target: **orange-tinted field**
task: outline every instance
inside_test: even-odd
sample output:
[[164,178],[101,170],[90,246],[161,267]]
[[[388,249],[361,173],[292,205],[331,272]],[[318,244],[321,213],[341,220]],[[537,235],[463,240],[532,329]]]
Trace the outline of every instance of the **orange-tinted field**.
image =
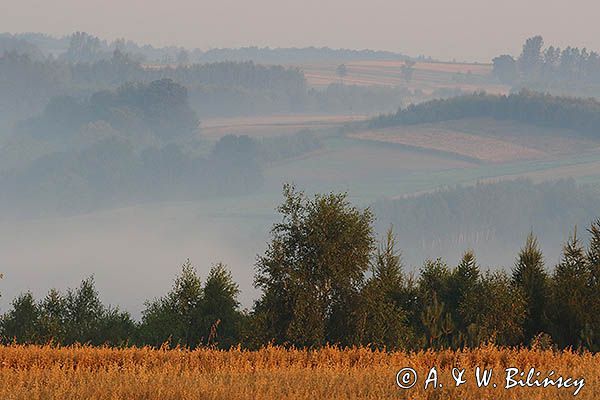
[[[194,351],[137,349],[18,347],[0,347],[0,398],[15,400],[126,399],[130,400],[265,399],[415,399],[466,399],[574,399],[575,387],[564,388],[549,387],[545,388],[517,387],[506,389],[505,369],[511,367],[524,371],[534,368],[539,371],[542,379],[552,370],[556,375],[585,381],[576,399],[596,399],[600,397],[600,375],[597,370],[600,356],[584,353],[500,349],[488,347],[473,350],[408,353],[374,352],[364,348],[341,350],[331,348],[309,351],[268,348],[253,352],[237,350],[223,351],[204,349]],[[404,368],[413,368],[418,375],[417,383],[410,389],[401,389],[396,382],[397,372]],[[487,387],[477,388],[474,371],[477,367],[493,369],[492,378]],[[434,366],[438,375],[438,388],[424,388],[425,378]],[[451,373],[454,367],[464,369],[465,383],[457,387]]]

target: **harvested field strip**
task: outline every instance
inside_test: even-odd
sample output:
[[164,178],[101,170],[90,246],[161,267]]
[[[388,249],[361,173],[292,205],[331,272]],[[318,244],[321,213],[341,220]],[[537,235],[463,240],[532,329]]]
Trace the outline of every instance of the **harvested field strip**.
[[405,145],[455,154],[483,161],[494,162],[501,162],[541,158],[545,156],[544,152],[502,140],[440,129],[429,128],[425,129],[406,127],[400,129],[393,129],[363,132],[351,135],[353,138]]

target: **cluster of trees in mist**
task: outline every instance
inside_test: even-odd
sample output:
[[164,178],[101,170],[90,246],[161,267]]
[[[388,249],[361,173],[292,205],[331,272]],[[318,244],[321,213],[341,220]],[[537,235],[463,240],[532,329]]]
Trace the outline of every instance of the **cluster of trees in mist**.
[[19,153],[20,147],[30,147],[30,151],[15,155],[11,147],[1,153],[5,156],[0,163],[0,209],[9,211],[68,212],[90,211],[94,208],[125,204],[138,201],[191,199],[217,195],[234,195],[259,190],[263,181],[262,170],[265,165],[303,154],[321,148],[321,140],[308,130],[293,135],[264,139],[253,139],[247,136],[226,136],[211,145],[198,135],[199,120],[195,111],[191,108],[187,89],[169,78],[144,83],[127,83],[113,90],[102,90],[82,99],[74,96],[58,96],[51,99],[42,113],[19,123],[13,140]]
[[218,140],[207,153],[191,151],[187,142],[181,143],[172,142],[161,145],[137,148],[126,138],[119,136],[110,136],[82,149],[45,155],[23,167],[9,170],[0,175],[0,211],[11,215],[66,214],[91,211],[95,209],[151,201],[191,200],[209,197],[238,195],[257,192],[262,187],[264,166],[319,149],[322,145],[321,140],[309,131],[301,131],[294,135],[257,140],[247,136],[227,135]]
[[548,269],[533,233],[528,236],[510,272],[486,272],[478,265],[473,251],[466,251],[457,266],[451,266],[441,259],[426,261],[417,277],[405,274],[392,230],[378,243],[374,235],[372,210],[355,208],[345,194],[332,193],[310,197],[286,185],[280,208],[281,220],[273,226],[271,241],[256,263],[255,285],[262,291],[252,310],[241,312],[237,299],[238,287],[223,264],[214,265],[203,282],[189,262],[185,263],[171,290],[164,296],[147,302],[140,321],[135,321],[125,312],[101,304],[91,279],[84,280],[79,288],[62,293],[52,290],[39,302],[29,292],[18,296],[0,320],[0,331],[5,342],[70,344],[77,343],[160,346],[165,343],[194,347],[209,345],[226,348],[233,345],[255,348],[268,344],[303,347],[319,347],[330,343],[343,346],[363,345],[385,349],[462,348],[492,342],[504,346],[528,345],[545,348],[570,346],[598,351],[600,346],[600,219],[589,226],[589,246],[584,246],[576,230],[564,246],[562,260],[552,269]]
[[5,34],[0,34],[0,54],[15,52],[21,54],[26,54],[31,57],[35,59],[42,59],[44,55],[41,49],[39,49],[36,45],[25,39],[20,37],[4,33]]
[[[289,112],[307,96],[307,89],[303,73],[295,69],[278,66],[263,66],[248,62],[224,62],[220,63],[159,68],[147,68],[125,53],[115,50],[111,58],[88,63],[72,63],[60,60],[48,59],[36,60],[27,55],[14,52],[0,54],[0,81],[2,112],[0,116],[13,121],[27,117],[43,108],[53,96],[69,95],[77,97],[88,96],[99,90],[111,89],[129,82],[149,82],[162,79],[171,79],[188,88],[193,107],[200,112],[206,113],[225,114],[244,110],[235,104],[241,103],[251,112],[251,104],[243,100],[249,97],[258,103],[254,107],[277,111],[276,107]],[[233,111],[226,110],[230,103]],[[204,106],[209,106],[204,112]]]
[[171,143],[161,147],[150,147],[138,152],[129,142],[118,137],[107,138],[81,150],[64,153],[54,153],[40,158],[25,167],[8,171],[0,176],[0,184],[3,188],[0,197],[1,210],[10,214],[63,213],[86,212],[99,208],[150,201],[188,200],[220,195],[236,195],[256,191],[261,187],[263,179],[261,165],[258,158],[258,147],[254,141],[246,136],[226,136],[218,141],[207,155],[186,152],[184,146]]
[[88,128],[91,123],[97,126],[100,122],[108,126],[108,128],[125,135],[138,131],[147,132],[163,139],[171,139],[180,136],[189,137],[198,130],[199,120],[189,104],[187,88],[168,79],[162,79],[147,83],[127,83],[113,91],[107,90],[96,92],[86,99],[82,100],[72,96],[53,97],[46,106],[42,115],[31,118],[20,123],[17,129],[18,133],[32,133],[38,136],[59,137],[72,139],[74,135],[79,134],[84,127]]
[[[354,87],[351,94],[335,88],[325,91],[309,89],[303,73],[296,68],[277,65],[258,65],[248,59],[209,57],[210,62],[197,60],[191,63],[189,55],[179,55],[179,62],[156,65],[144,64],[135,47],[124,40],[109,44],[93,36],[79,32],[70,36],[68,48],[58,56],[46,56],[27,41],[27,37],[0,36],[0,122],[5,119],[3,126],[10,126],[15,122],[41,110],[52,97],[61,95],[88,96],[98,90],[112,89],[128,82],[147,82],[168,78],[188,88],[192,106],[200,116],[211,116],[290,112],[370,112],[387,108],[388,104],[398,104],[401,96],[408,95],[405,89],[384,89]],[[358,95],[367,95],[370,101],[363,100]]]
[[599,138],[600,122],[600,102],[591,98],[587,99],[549,95],[525,90],[508,95],[497,95],[481,92],[444,99],[432,100],[418,104],[412,104],[407,107],[399,109],[396,113],[382,115],[370,120],[369,125],[373,128],[382,128],[392,126],[436,122],[469,118],[489,117],[504,120],[514,120],[542,127],[568,129],[595,138]]
[[[574,179],[545,182],[537,184],[527,180],[504,181],[491,183],[479,183],[473,186],[462,186],[439,190],[421,195],[395,199],[381,199],[371,206],[378,217],[376,226],[379,233],[392,223],[403,244],[405,258],[412,261],[420,260],[423,254],[433,254],[458,256],[460,249],[471,246],[495,254],[494,259],[508,249],[513,249],[520,244],[521,237],[514,232],[526,232],[531,229],[544,233],[541,247],[548,250],[553,259],[558,256],[558,249],[551,249],[552,243],[560,243],[568,235],[568,227],[573,225],[584,226],[599,213],[600,192],[592,186],[577,185]],[[435,229],[430,225],[435,220]]]
[[[342,83],[333,83],[321,90],[309,89],[307,103],[309,109],[322,110],[326,110],[333,113],[349,113],[347,112],[377,113],[395,110],[399,104],[403,104],[407,99],[415,97],[426,97],[418,90],[413,90],[403,87],[371,86],[364,86],[350,85]],[[448,95],[443,91],[438,91],[434,94],[445,97]]]
[[600,56],[597,52],[570,46],[563,49],[551,45],[545,48],[543,36],[535,36],[527,39],[522,48],[522,52],[516,59],[510,55],[504,54],[493,59],[493,73],[495,77],[505,84],[535,88],[539,90],[554,90],[572,92],[576,91],[597,94],[600,82]]
[[197,131],[198,121],[195,113],[189,106],[186,88],[167,79],[147,83],[126,84],[114,91],[100,91],[83,101],[67,96],[53,99],[46,107],[44,113],[20,124],[17,135],[28,135],[56,151],[49,151],[28,163],[4,171],[0,176],[0,180],[3,190],[0,194],[0,204],[8,210],[72,211],[149,199],[175,199],[222,194],[243,193],[260,186],[262,179],[256,143],[247,137],[225,137],[218,141],[207,154],[190,151],[190,142]]

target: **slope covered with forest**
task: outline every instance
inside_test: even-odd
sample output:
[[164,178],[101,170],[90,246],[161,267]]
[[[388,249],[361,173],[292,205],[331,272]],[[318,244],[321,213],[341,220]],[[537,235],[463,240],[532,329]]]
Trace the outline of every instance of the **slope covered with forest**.
[[596,138],[600,138],[600,102],[594,99],[562,97],[527,91],[507,95],[495,95],[481,92],[444,99],[433,100],[399,109],[396,113],[378,116],[369,122],[369,128],[382,128],[403,125],[409,125],[471,118],[490,117],[502,120],[513,120],[523,122],[542,127],[567,129],[575,131],[583,135]]

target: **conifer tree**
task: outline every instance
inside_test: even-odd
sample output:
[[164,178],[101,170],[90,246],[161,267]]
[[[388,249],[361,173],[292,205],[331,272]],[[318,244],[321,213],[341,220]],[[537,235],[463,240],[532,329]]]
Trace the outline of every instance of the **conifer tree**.
[[396,249],[396,240],[392,227],[387,231],[386,236],[385,243],[378,248],[373,266],[373,276],[387,286],[387,290],[391,292],[395,291],[399,291],[402,286],[403,276],[401,260],[401,256]]
[[463,305],[467,298],[475,294],[478,284],[480,276],[480,270],[476,260],[475,254],[471,249],[464,253],[462,258],[458,265],[452,272],[450,287],[450,291],[446,300],[449,310],[456,325],[457,333],[466,338],[467,328],[473,321],[474,311],[469,309]]
[[600,219],[593,222],[588,230],[591,237],[589,249],[587,255],[588,261],[593,274],[594,284],[598,284],[600,280]]
[[454,332],[455,327],[455,323],[447,307],[446,302],[451,296],[452,290],[452,272],[444,261],[439,259],[435,260],[427,260],[422,268],[420,278],[418,284],[418,301],[416,307],[418,313],[419,323],[421,334],[424,339],[423,346],[430,346],[439,347],[448,345],[451,340],[447,337]]
[[39,306],[40,312],[40,338],[44,344],[50,342],[59,343],[64,343],[65,339],[66,329],[65,325],[66,321],[66,303],[65,299],[58,290],[52,288],[41,302]]
[[201,341],[199,314],[203,296],[202,283],[189,259],[182,265],[180,274],[176,279],[170,292],[165,296],[147,303],[145,309],[142,313],[142,336],[152,345],[159,346],[168,341],[173,345],[179,345],[194,347]]
[[587,266],[587,257],[575,230],[574,234],[570,237],[563,249],[562,261],[557,265],[553,277],[552,293],[553,323],[553,336],[561,346],[578,346],[582,344],[581,335],[584,330],[589,319],[590,294],[589,289],[589,270]]
[[404,284],[400,254],[395,250],[395,238],[391,227],[387,233],[385,241],[378,249],[372,267],[373,273],[360,294],[363,300],[363,312],[361,317],[363,322],[361,338],[360,342],[378,348],[397,349],[406,347],[412,338],[412,333],[407,325],[407,316],[403,304]]
[[524,335],[526,340],[529,341],[542,332],[547,330],[546,314],[548,303],[548,284],[549,278],[547,272],[545,271],[543,255],[539,247],[537,239],[531,232],[527,238],[524,246],[519,253],[512,274],[512,284],[521,290],[525,300],[527,313],[524,323]]
[[593,350],[597,351],[600,350],[600,219],[593,222],[588,230],[591,236],[590,244],[587,255],[589,268],[590,278],[589,287],[591,303],[589,313],[592,316],[589,328],[594,338]]

